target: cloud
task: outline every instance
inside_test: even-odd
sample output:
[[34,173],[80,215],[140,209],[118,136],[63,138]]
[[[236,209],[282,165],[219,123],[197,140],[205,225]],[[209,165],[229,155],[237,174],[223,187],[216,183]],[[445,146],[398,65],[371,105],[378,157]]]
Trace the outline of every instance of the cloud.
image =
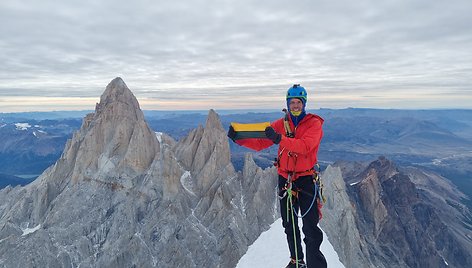
[[[320,99],[343,95],[346,100],[338,104],[355,107],[361,96],[376,96],[378,92],[390,92],[396,96],[402,96],[405,104],[412,101],[407,94],[426,92],[444,93],[461,98],[471,90],[472,50],[472,34],[470,30],[472,7],[471,1],[461,0],[450,3],[418,0],[410,1],[253,1],[134,1],[132,5],[127,1],[19,1],[5,0],[0,3],[0,24],[9,26],[0,28],[0,96],[33,96],[93,98],[99,96],[108,82],[116,76],[121,76],[137,96],[143,98],[161,98],[169,103],[196,100],[213,104],[225,97],[229,106],[234,98],[255,98],[256,102],[246,101],[252,105],[282,96],[292,83],[301,83]],[[365,98],[365,106],[388,105],[388,100],[379,104],[375,98]],[[185,94],[174,97],[176,90]],[[450,107],[457,107],[451,98]],[[472,104],[472,93],[468,98]]]

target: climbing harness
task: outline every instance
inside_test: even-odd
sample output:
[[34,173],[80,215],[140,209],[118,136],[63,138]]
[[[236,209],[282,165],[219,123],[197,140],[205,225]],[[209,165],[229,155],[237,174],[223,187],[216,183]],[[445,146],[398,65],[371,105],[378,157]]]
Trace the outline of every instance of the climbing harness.
[[[299,193],[308,195],[312,197],[311,203],[307,211],[301,215],[295,214],[299,219],[305,217],[312,208],[314,204],[316,199],[318,199],[322,206],[326,201],[326,200],[323,194],[323,185],[319,173],[319,166],[320,165],[316,164],[313,170],[313,180],[314,184],[313,189],[313,193],[310,193],[298,188],[296,189],[293,188],[293,181],[288,179],[286,185],[280,189],[279,198],[282,199],[288,195],[294,198],[298,198]],[[289,174],[289,178],[293,178],[293,175]]]

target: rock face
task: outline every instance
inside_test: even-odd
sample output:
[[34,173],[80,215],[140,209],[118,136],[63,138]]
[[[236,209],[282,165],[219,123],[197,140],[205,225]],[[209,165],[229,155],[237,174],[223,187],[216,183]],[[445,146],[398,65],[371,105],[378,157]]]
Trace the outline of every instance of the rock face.
[[369,263],[370,256],[366,246],[366,242],[362,240],[356,224],[356,212],[350,200],[340,168],[336,167],[328,166],[322,177],[327,200],[323,208],[323,217],[320,223],[321,226],[326,233],[331,243],[334,247],[345,267],[368,267],[364,265]]
[[278,216],[276,193],[276,173],[274,168],[263,170],[256,166],[251,157],[247,156],[243,173],[236,172],[230,161],[228,140],[217,114],[211,109],[205,126],[196,129],[178,143],[165,134],[152,132],[147,125],[135,97],[120,78],[116,78],[107,87],[93,113],[86,116],[80,129],[67,144],[60,158],[35,181],[25,187],[5,188],[0,193],[0,267],[226,267],[234,267],[247,248]]
[[[230,177],[235,171],[231,163],[230,153],[226,133],[217,114],[212,110],[209,111],[205,127],[199,127],[193,131],[175,147],[176,156],[180,159],[185,168],[194,174],[191,181],[192,189],[198,196],[204,195],[219,177],[224,178]],[[216,177],[212,175],[217,175]]]
[[[400,170],[384,157],[380,157],[377,161],[372,162],[365,170],[359,173],[349,169],[349,165],[343,164],[327,168],[323,176],[329,198],[324,210],[325,219],[321,225],[331,240],[343,263],[348,267],[471,267],[472,238],[470,234],[471,224],[471,215],[465,206],[460,205],[460,199],[464,196],[443,178],[412,168]],[[344,174],[350,174],[351,177],[342,178]],[[355,182],[348,185],[344,181]]]

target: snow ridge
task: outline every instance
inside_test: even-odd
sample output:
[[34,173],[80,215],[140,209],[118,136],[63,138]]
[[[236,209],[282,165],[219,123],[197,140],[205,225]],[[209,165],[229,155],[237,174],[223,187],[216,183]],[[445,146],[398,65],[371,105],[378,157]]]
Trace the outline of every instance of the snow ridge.
[[[237,268],[268,267],[282,267],[288,263],[290,256],[282,225],[281,218],[280,218],[271,225],[269,230],[261,234],[257,240],[251,245],[246,253],[239,261],[236,267]],[[338,255],[329,241],[326,234],[323,231],[324,238],[321,249],[325,257],[330,268],[346,268],[340,261]],[[299,226],[302,226],[302,221],[299,219]],[[305,246],[302,242],[303,249],[305,252]]]

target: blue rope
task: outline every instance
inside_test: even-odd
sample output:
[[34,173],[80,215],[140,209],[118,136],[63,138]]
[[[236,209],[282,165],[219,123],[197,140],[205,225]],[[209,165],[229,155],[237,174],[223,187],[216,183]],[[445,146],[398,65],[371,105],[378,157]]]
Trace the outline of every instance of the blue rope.
[[315,202],[317,195],[317,185],[318,184],[314,183],[314,189],[313,193],[314,193],[312,201],[310,206],[306,212],[303,215],[299,216],[298,214],[294,214],[299,218],[301,218],[305,217],[312,208]]

